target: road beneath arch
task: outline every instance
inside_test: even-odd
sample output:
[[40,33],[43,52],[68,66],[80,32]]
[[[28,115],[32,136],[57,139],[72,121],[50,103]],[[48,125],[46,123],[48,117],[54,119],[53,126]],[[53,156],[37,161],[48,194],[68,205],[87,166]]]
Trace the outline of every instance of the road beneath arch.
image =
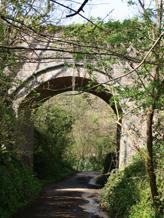
[[40,197],[33,202],[33,204],[25,208],[12,218],[108,218],[109,216],[105,212],[100,209],[99,204],[99,198],[100,190],[89,182],[96,176],[96,172],[82,172],[77,174],[58,183],[52,184],[45,188]]

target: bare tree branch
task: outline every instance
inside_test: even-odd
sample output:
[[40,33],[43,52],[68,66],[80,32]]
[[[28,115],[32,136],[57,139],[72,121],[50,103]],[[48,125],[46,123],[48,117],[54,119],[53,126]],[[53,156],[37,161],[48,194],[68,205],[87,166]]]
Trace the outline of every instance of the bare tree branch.
[[66,16],[67,17],[72,17],[78,14],[82,11],[83,11],[84,6],[87,4],[88,0],[84,0],[84,1],[76,12]]

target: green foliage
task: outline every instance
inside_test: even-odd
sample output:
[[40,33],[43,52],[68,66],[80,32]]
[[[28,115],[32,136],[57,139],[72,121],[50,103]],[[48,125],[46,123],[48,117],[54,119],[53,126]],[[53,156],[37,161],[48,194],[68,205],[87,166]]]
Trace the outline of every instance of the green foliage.
[[76,155],[75,157],[68,156],[68,160],[69,164],[73,167],[73,169],[80,171],[102,171],[103,167],[103,157],[100,157],[102,158],[98,160],[97,157],[92,156],[90,157],[86,157],[85,159],[81,158],[77,159]]
[[[17,122],[14,114],[12,108],[12,103],[10,98],[7,92],[11,85],[13,74],[9,75],[5,73],[4,68],[12,66],[12,72],[15,68],[15,59],[13,54],[9,51],[1,50],[0,61],[0,121],[1,119],[0,126],[0,217],[5,218],[11,217],[11,216],[19,207],[23,206],[29,202],[33,197],[35,197],[40,190],[40,185],[36,178],[33,176],[31,171],[24,166],[16,158],[18,154],[14,152],[16,149],[16,138],[15,134]],[[14,32],[5,24],[0,20],[0,41],[1,45],[8,46],[10,37],[10,33],[12,33],[14,37]]]
[[[118,172],[113,172],[109,178],[107,183],[102,191],[101,198],[101,205],[109,211],[110,216],[124,218],[136,218],[140,217],[147,218],[163,217],[153,208],[150,196],[150,190],[149,183],[144,164],[143,160],[136,158],[134,162],[122,171]],[[162,193],[163,182],[161,180],[161,176],[162,175],[158,176],[159,192]],[[162,196],[161,199],[162,201]]]
[[[115,115],[111,108],[104,102],[100,99],[93,95],[86,93],[81,94],[77,96],[77,92],[68,92],[56,96],[45,103],[44,107],[41,108],[44,109],[37,112],[35,117],[37,121],[35,123],[39,134],[38,139],[38,144],[43,144],[47,145],[52,144],[46,139],[48,135],[52,135],[48,129],[46,122],[46,117],[50,115],[48,111],[51,111],[54,106],[59,109],[61,115],[62,111],[69,117],[71,114],[72,124],[71,131],[68,131],[68,134],[66,138],[62,140],[66,145],[63,150],[63,154],[61,160],[63,160],[75,170],[101,170],[103,167],[104,158],[107,153],[115,149],[115,136],[116,130],[115,119]],[[53,124],[50,122],[51,125],[54,125],[53,130],[58,132],[62,129],[58,124],[57,118]],[[58,148],[56,148],[55,156],[58,152]],[[62,124],[63,122],[61,118],[60,124]],[[58,127],[57,131],[54,129]],[[50,155],[46,157],[48,159]],[[58,134],[56,134],[57,139]]]
[[[150,199],[150,190],[148,182],[145,180],[144,182],[144,186],[139,189],[140,197],[139,201],[136,204],[132,205],[129,216],[129,218],[136,218],[140,217],[147,218],[163,218],[164,206],[164,192],[163,194],[164,186],[164,180],[162,172],[159,171],[156,173],[158,186],[159,197],[158,195],[159,205],[158,210],[154,210],[156,209],[154,208],[151,200]],[[141,182],[142,181],[139,181],[139,185]]]
[[[105,203],[109,211],[109,212],[112,216],[123,217],[128,217],[128,215],[130,211],[131,206],[136,203],[139,199],[139,194],[137,184],[141,176],[145,175],[145,171],[143,165],[144,164],[140,161],[134,163],[128,167],[123,171],[117,173],[113,173],[109,178],[108,182],[105,187],[102,194],[102,201],[103,205]],[[143,186],[142,182],[140,185]],[[134,178],[137,177],[139,178]]]
[[[85,138],[85,139],[83,142],[82,140],[75,142],[78,144],[72,144],[69,151],[67,151],[67,153],[66,157],[67,157],[69,162],[75,170],[84,171],[102,171],[104,167],[104,160],[107,153],[114,151],[114,144],[112,144],[112,137],[98,136],[98,134],[97,134],[94,139],[93,142],[89,139]],[[94,137],[94,135],[92,132],[93,136],[91,137]]]
[[35,115],[35,124],[36,128],[35,133],[35,140],[34,163],[34,169],[38,177],[44,180],[51,180],[56,181],[67,175],[72,172],[71,168],[68,164],[63,158],[64,151],[68,147],[71,142],[69,135],[72,125],[72,121],[73,123],[72,117],[68,115],[65,111],[59,108],[55,107],[41,107]]
[[10,157],[10,161],[6,161],[5,164],[1,162],[0,165],[0,196],[0,217],[7,218],[11,217],[12,214],[19,208],[25,205],[37,195],[41,189],[40,183],[37,180],[32,173],[30,169],[28,169],[24,166],[17,160],[13,158],[11,159]]
[[[35,144],[34,163],[34,170],[38,177],[45,183],[53,181],[57,181],[72,172],[72,170],[68,162],[64,161],[62,155],[61,157],[61,152],[60,148],[56,145],[52,138],[37,131],[35,131]],[[51,145],[51,150],[50,148]]]
[[[15,59],[13,54],[9,51],[8,51],[1,49],[0,54],[0,121],[1,119],[0,126],[0,147],[2,146],[6,148],[7,149],[15,144],[15,130],[16,121],[12,108],[12,104],[11,99],[8,94],[8,91],[11,85],[12,79],[13,74],[9,75],[3,70],[7,67],[10,68],[10,65],[13,64],[12,67],[13,72],[15,68]],[[5,23],[0,20],[0,44],[6,46],[8,46],[9,42],[9,30]],[[0,160],[1,158],[1,148],[0,150]]]

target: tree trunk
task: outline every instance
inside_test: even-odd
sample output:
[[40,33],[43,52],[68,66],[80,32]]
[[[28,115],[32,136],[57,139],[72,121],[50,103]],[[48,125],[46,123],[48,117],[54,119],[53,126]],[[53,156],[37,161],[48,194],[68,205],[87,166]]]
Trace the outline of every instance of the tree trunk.
[[119,123],[118,125],[117,123],[117,128],[116,132],[117,130],[116,135],[116,168],[119,168],[119,163],[120,151],[120,147],[121,133],[121,125],[122,121],[120,118]]
[[153,141],[152,128],[153,124],[154,110],[152,106],[150,106],[148,110],[147,119],[147,157],[146,166],[149,178],[151,193],[151,195],[154,206],[156,206],[157,203],[156,198],[158,195],[158,193],[156,179],[155,171],[153,161]]

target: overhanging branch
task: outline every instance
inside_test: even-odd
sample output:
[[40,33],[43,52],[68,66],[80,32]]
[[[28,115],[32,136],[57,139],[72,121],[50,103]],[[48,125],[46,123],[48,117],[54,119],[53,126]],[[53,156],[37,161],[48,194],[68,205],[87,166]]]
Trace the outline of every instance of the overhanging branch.
[[84,0],[84,1],[81,5],[77,11],[71,14],[66,16],[68,19],[68,17],[72,17],[78,14],[82,11],[83,11],[84,6],[87,4],[88,0]]

